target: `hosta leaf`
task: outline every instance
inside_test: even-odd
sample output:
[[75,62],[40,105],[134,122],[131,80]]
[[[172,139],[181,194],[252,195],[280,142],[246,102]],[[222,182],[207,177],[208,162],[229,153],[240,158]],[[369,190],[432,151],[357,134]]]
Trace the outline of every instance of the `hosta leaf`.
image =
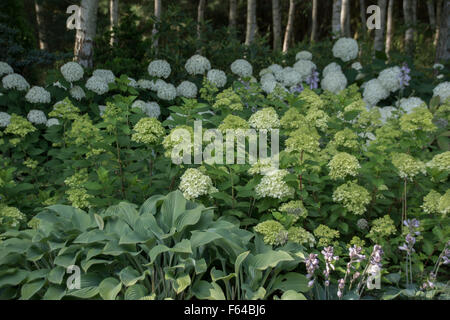
[[114,278],[110,277],[105,279],[100,283],[99,288],[99,293],[101,297],[105,300],[115,300],[117,295],[120,291],[122,287],[122,283],[118,280]]
[[148,291],[147,290],[144,286],[139,284],[136,284],[131,286],[126,290],[125,295],[125,300],[138,300],[146,296],[147,296]]
[[283,291],[306,292],[309,290],[307,277],[298,273],[290,272],[282,276],[279,276],[275,283],[274,283],[272,291],[279,290]]
[[192,236],[190,240],[191,242],[192,248],[196,248],[207,244],[215,240],[220,239],[223,237],[214,232],[210,231],[192,231]]
[[145,279],[145,273],[141,275],[140,273],[131,267],[127,266],[129,267],[123,268],[119,274],[120,279],[122,282],[126,287],[135,285],[137,282]]
[[251,262],[249,262],[251,266],[258,270],[265,270],[270,267],[275,268],[280,262],[285,261],[292,261],[293,259],[287,252],[281,251],[271,251],[264,253],[256,255],[257,256],[252,257]]
[[177,231],[180,232],[187,226],[191,225],[195,225],[200,219],[202,212],[203,206],[199,206],[195,208],[190,210],[185,211],[178,216],[175,222],[175,226]]
[[15,286],[19,284],[23,281],[28,277],[29,272],[24,270],[13,268],[15,269],[8,269],[0,273],[0,288],[8,285]]
[[180,276],[176,279],[173,285],[174,289],[177,294],[179,294],[185,290],[191,283],[191,279],[189,275],[188,274]]
[[43,279],[37,281],[24,284],[21,289],[21,299],[27,300],[34,296],[44,285],[46,281],[47,280]]
[[56,284],[61,284],[66,273],[66,269],[60,266],[57,266],[51,270],[48,276],[49,283],[50,282]]
[[161,214],[162,222],[166,228],[166,233],[171,228],[178,217],[185,211],[186,207],[186,200],[183,196],[181,192],[178,190],[168,194],[162,205],[161,210]]
[[220,286],[215,283],[210,283],[204,280],[202,280],[196,283],[193,285],[192,290],[196,298],[202,300],[224,300],[226,299],[224,294],[223,291]]
[[44,295],[43,300],[60,300],[65,296],[66,292],[64,287],[60,286],[50,286]]
[[282,296],[281,295],[281,300],[307,300],[305,296],[301,293],[298,293],[292,290],[287,290],[289,291],[284,292]]
[[97,286],[90,286],[92,287],[87,287],[79,289],[71,290],[66,293],[68,295],[83,299],[89,299],[95,297],[99,292],[99,287]]

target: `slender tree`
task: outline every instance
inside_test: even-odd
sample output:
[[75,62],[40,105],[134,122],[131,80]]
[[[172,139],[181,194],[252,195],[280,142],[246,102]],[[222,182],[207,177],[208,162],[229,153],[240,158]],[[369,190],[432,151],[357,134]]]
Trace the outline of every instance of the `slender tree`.
[[273,46],[274,50],[279,50],[281,47],[281,18],[280,11],[279,0],[272,0],[272,8],[273,28]]
[[311,42],[313,42],[317,41],[318,35],[318,0],[313,0],[312,5],[312,25],[311,38]]
[[443,0],[437,0],[436,11],[436,28],[434,38],[434,46],[437,46],[439,39],[440,34],[441,22],[442,14]]
[[342,0],[333,0],[332,20],[332,30],[333,38],[341,34],[341,14]]
[[81,29],[77,29],[76,33],[74,49],[74,59],[84,67],[87,68],[93,68],[94,39],[96,35],[97,22],[98,0],[81,0],[82,15],[83,25]]
[[381,27],[380,29],[375,29],[374,48],[375,51],[383,51],[384,49],[384,45],[385,37],[384,39],[386,24],[386,8],[387,0],[378,0],[378,2],[377,3],[380,9],[380,13]]
[[289,49],[290,42],[292,35],[294,26],[295,12],[295,0],[290,0],[289,5],[288,21],[287,24],[284,37],[283,46],[283,53],[286,53]]
[[342,0],[341,8],[340,21],[340,25],[341,35],[345,37],[349,37],[351,36],[350,23],[350,0]]
[[450,34],[449,30],[450,18],[450,0],[444,0],[441,14],[440,23],[440,30],[439,37],[436,50],[436,62],[444,62],[450,60],[450,38],[449,40]]
[[119,0],[110,0],[110,29],[111,33],[110,44],[112,47],[116,42],[117,44],[117,39],[114,33],[114,29],[118,26],[119,6]]
[[159,43],[157,33],[158,35],[158,28],[157,26],[160,21],[162,12],[162,0],[154,0],[154,11],[155,21],[153,27],[152,33],[153,41],[153,47],[156,48],[158,47]]
[[198,8],[197,13],[197,36],[199,40],[201,38],[201,34],[202,26],[204,22],[204,17],[206,0],[199,0]]
[[436,16],[435,9],[434,0],[428,0],[427,3],[427,9],[429,18],[430,26],[434,29],[436,26]]
[[393,14],[394,10],[394,1],[396,0],[389,0],[389,2],[387,14],[387,28],[386,41],[386,45],[385,52],[388,57],[392,47],[392,43],[394,28]]
[[41,50],[45,50],[48,51],[48,44],[46,40],[45,31],[44,33],[43,14],[43,10],[42,6],[40,2],[42,0],[35,0],[34,3],[35,4],[36,20],[38,32],[39,47]]
[[237,28],[236,27],[237,13],[237,0],[230,0],[229,3],[229,27],[233,29]]
[[257,30],[256,11],[256,1],[258,0],[247,0],[247,20],[246,35],[245,44],[248,46],[254,41]]
[[407,54],[411,56],[413,56],[415,49],[414,36],[415,30],[414,19],[413,0],[403,0],[403,9],[405,25],[407,26],[407,29],[405,33],[405,49]]
[[360,5],[360,17],[362,25],[363,30],[366,30],[366,11],[367,9],[365,4],[365,0],[361,0],[359,1]]

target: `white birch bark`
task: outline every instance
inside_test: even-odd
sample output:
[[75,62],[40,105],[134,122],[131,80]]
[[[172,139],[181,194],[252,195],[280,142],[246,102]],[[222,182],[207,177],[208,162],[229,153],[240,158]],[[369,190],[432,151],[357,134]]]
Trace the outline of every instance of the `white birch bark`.
[[256,0],[247,0],[247,22],[246,35],[245,44],[248,46],[254,41],[256,33],[257,28],[256,15]]
[[286,53],[289,49],[291,39],[293,31],[294,26],[295,12],[295,0],[290,0],[288,18],[288,20],[285,32],[283,44],[283,53]]
[[387,0],[378,0],[377,4],[380,8],[381,29],[375,29],[374,48],[375,51],[383,51],[384,49],[384,43],[385,39],[384,38],[386,27],[386,4]]
[[157,36],[158,32],[157,24],[160,22],[162,11],[162,0],[154,0],[154,15],[156,19],[156,20],[154,24],[152,32],[153,42],[153,47],[156,48],[158,47],[159,43]]
[[315,42],[317,40],[318,32],[318,0],[313,0],[312,7],[312,25],[311,38],[311,42]]
[[40,3],[36,0],[33,2],[35,3],[36,21],[37,22],[39,47],[41,50],[45,50],[48,51],[48,44],[46,40],[43,23],[43,17],[42,15],[43,9]]
[[110,0],[110,29],[111,33],[110,44],[112,46],[117,43],[117,40],[114,33],[114,27],[115,29],[118,25],[118,20],[119,4],[119,0]]
[[82,16],[82,28],[76,31],[76,35],[74,49],[74,59],[81,65],[86,68],[93,68],[94,39],[96,35],[97,20],[98,0],[81,0]]
[[342,0],[341,5],[340,23],[341,35],[345,37],[349,37],[351,36],[350,25],[350,0]]
[[389,0],[389,3],[387,13],[387,27],[386,42],[386,46],[385,51],[388,56],[390,51],[392,47],[392,43],[394,28],[393,14],[394,8],[394,1],[396,0]]
[[334,38],[338,37],[341,33],[341,14],[342,0],[333,0],[332,22],[332,30],[333,38]]

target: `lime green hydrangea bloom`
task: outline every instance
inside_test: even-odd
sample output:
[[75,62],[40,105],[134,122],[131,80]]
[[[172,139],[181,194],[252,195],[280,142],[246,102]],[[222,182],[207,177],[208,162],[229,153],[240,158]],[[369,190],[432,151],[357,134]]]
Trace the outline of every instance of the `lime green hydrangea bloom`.
[[322,131],[325,131],[328,127],[329,116],[322,110],[313,108],[310,108],[307,113],[306,117],[306,121],[317,128]]
[[25,220],[25,216],[21,211],[14,207],[10,207],[5,205],[0,205],[0,226],[13,227],[17,227],[21,222]]
[[259,174],[261,175],[265,174],[274,169],[273,165],[272,167],[272,162],[271,158],[262,158],[264,159],[260,159],[255,163],[254,163],[248,171],[248,174],[253,175]]
[[359,247],[363,248],[365,244],[365,241],[361,239],[357,236],[353,236],[353,237],[347,246],[347,247],[351,247],[357,245],[355,246]]
[[348,128],[344,128],[346,129],[339,131],[335,134],[334,139],[329,143],[333,146],[337,148],[340,147],[349,148],[347,149],[355,150],[359,148],[358,138],[357,134],[352,130]]
[[434,190],[432,190],[424,197],[422,207],[425,213],[431,214],[440,212],[439,211],[439,203],[441,196],[441,194]]
[[450,189],[448,189],[444,195],[440,198],[439,203],[439,212],[445,216],[450,212]]
[[266,244],[273,245],[278,245],[282,244],[284,235],[287,233],[285,229],[282,224],[274,220],[268,220],[257,224],[254,228],[255,232],[259,233],[263,235],[263,239]]
[[337,239],[341,236],[340,235],[339,231],[332,229],[325,225],[321,224],[314,230],[314,234],[318,239],[319,237],[318,246],[321,247],[326,247],[333,244],[333,240]]
[[350,181],[338,187],[333,193],[333,201],[337,202],[342,204],[344,208],[353,213],[357,215],[362,215],[366,210],[366,206],[370,203],[371,199],[369,192],[363,187],[358,185],[355,181]]
[[288,109],[280,120],[280,124],[283,129],[291,130],[301,128],[299,127],[303,126],[306,122],[305,116],[304,116],[295,108],[292,107]]
[[413,109],[413,111],[409,114],[404,114],[400,119],[400,126],[402,131],[407,132],[414,132],[418,130],[428,132],[432,132],[436,131],[437,127],[433,124],[432,119],[433,121],[433,115],[427,108],[423,107],[418,107]]
[[330,176],[333,180],[342,179],[348,176],[356,176],[358,173],[358,171],[361,167],[356,157],[344,152],[340,152],[333,156],[333,157],[328,164],[330,171]]
[[417,160],[410,155],[403,153],[393,153],[391,156],[391,160],[394,166],[398,171],[399,176],[404,179],[412,180],[415,176],[421,173],[426,175],[425,164],[421,161]]
[[38,164],[38,161],[34,160],[30,159],[32,158],[27,158],[23,163],[25,166],[31,169],[36,169]]
[[146,144],[151,144],[149,145],[155,144],[160,141],[163,136],[164,136],[165,132],[164,128],[161,123],[155,118],[146,117],[139,120],[137,124],[133,128],[134,132],[131,139],[133,141]]
[[250,125],[252,127],[259,130],[264,129],[268,130],[273,129],[279,128],[280,126],[280,121],[276,112],[274,108],[270,107],[268,107],[260,110],[255,113],[249,118],[248,122]]
[[[194,130],[192,127],[185,125],[181,125],[172,129],[168,135],[164,138],[162,144],[165,150],[164,154],[168,159],[176,155],[172,155],[172,152],[175,146],[182,144],[186,150],[190,150],[192,155],[193,142],[194,136]],[[182,158],[179,154],[175,156]]]
[[450,151],[446,151],[446,152],[441,153],[434,156],[432,160],[427,163],[427,167],[441,171],[449,172],[450,170]]
[[255,190],[257,198],[262,198],[267,197],[281,199],[288,198],[292,198],[294,194],[295,190],[286,183],[283,179],[289,172],[283,169],[284,170],[275,170],[271,171],[264,175],[260,182],[256,187]]
[[250,127],[246,120],[238,116],[232,115],[230,114],[225,118],[219,126],[218,128],[222,133],[226,133],[226,130],[231,129],[229,130],[243,129],[245,130],[250,128]]
[[301,227],[292,227],[288,229],[288,240],[301,245],[309,245],[309,247],[313,248],[316,242],[315,237],[309,232],[303,228]]
[[320,151],[320,145],[319,141],[320,137],[315,129],[308,130],[307,128],[303,127],[290,133],[289,137],[285,143],[287,152],[299,152],[303,151],[309,153],[314,153]]
[[319,95],[318,95],[312,90],[308,88],[305,88],[301,93],[299,96],[301,100],[305,101],[306,102],[306,106],[310,109],[319,109],[323,108],[325,103],[324,102]]
[[27,224],[28,227],[32,229],[38,229],[38,228],[40,224],[40,220],[35,217],[33,217]]
[[372,226],[369,233],[366,237],[370,239],[375,243],[380,243],[378,242],[382,240],[386,241],[389,237],[390,236],[396,233],[396,230],[394,222],[390,217],[389,215],[385,215],[385,216],[374,220],[372,223]]
[[49,114],[50,117],[53,117],[68,120],[73,120],[77,119],[80,115],[80,111],[79,108],[73,105],[69,98],[65,98],[64,100],[58,102],[54,105],[53,109]]
[[279,211],[286,214],[290,214],[294,215],[298,217],[305,218],[308,214],[308,212],[303,203],[301,200],[293,200],[286,203],[284,203],[279,207]]
[[216,102],[213,104],[213,108],[216,109],[221,109],[235,111],[242,111],[244,106],[240,97],[240,96],[233,91],[233,88],[229,88],[218,94],[216,98]]
[[10,122],[7,127],[4,131],[5,134],[13,134],[23,139],[26,135],[37,130],[28,120],[20,116],[13,113],[10,118]]
[[185,173],[181,176],[179,188],[182,193],[186,199],[190,200],[198,198],[199,196],[206,195],[213,193],[218,192],[218,191],[213,185],[211,178],[197,169],[193,168],[190,168],[185,171]]
[[88,174],[87,169],[82,169],[73,175],[65,179],[64,183],[70,188],[66,190],[67,200],[71,203],[73,207],[80,208],[87,208],[91,206],[89,200],[94,197],[88,193],[84,186],[85,183],[88,182]]
[[89,145],[95,142],[99,142],[103,140],[102,136],[100,134],[100,130],[94,125],[92,121],[87,114],[76,118],[72,125],[71,129],[68,133],[67,136],[74,144],[78,146],[85,145]]

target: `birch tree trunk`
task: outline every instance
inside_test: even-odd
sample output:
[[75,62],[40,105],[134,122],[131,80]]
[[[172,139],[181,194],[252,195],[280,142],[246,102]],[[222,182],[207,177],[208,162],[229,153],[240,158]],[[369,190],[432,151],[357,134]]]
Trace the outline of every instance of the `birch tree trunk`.
[[441,22],[442,14],[443,0],[437,0],[436,11],[436,29],[434,39],[434,46],[437,46],[439,39],[440,34]]
[[158,47],[159,42],[157,37],[158,31],[157,25],[160,21],[162,12],[162,5],[161,1],[163,0],[154,0],[154,15],[156,19],[156,20],[154,23],[153,29],[152,31],[153,43],[153,47],[156,48]]
[[413,0],[403,0],[403,8],[405,25],[407,26],[407,29],[405,33],[405,49],[407,54],[411,56],[413,56],[415,48],[414,41],[414,31],[415,33],[414,24],[414,19]]
[[389,0],[389,2],[387,14],[387,27],[386,42],[386,46],[385,51],[388,56],[392,47],[392,43],[394,28],[393,14],[394,8],[394,1],[396,0]]
[[43,17],[42,15],[43,9],[40,3],[39,4],[39,0],[34,0],[35,5],[36,19],[38,31],[39,48],[42,50],[48,51],[48,44],[46,40],[45,31],[44,33]]
[[279,0],[272,0],[272,7],[273,27],[273,49],[278,51],[281,47],[281,22],[280,11]]
[[311,42],[315,42],[317,40],[318,24],[318,0],[313,0],[312,7],[312,27],[311,38]]
[[230,3],[229,12],[229,27],[233,29],[237,28],[236,27],[237,11],[237,0],[230,0],[229,5]]
[[375,29],[374,47],[374,51],[383,51],[384,49],[384,43],[385,39],[384,38],[386,27],[386,5],[387,0],[378,0],[377,4],[380,8],[380,12],[381,28],[379,29]]
[[256,15],[256,0],[247,0],[247,18],[246,37],[245,44],[248,46],[253,42],[255,37],[257,28]]
[[81,0],[82,16],[82,28],[76,31],[75,43],[74,48],[74,59],[81,65],[86,68],[93,68],[94,39],[96,35],[97,18],[98,4],[98,0]]
[[288,18],[288,20],[285,32],[283,46],[283,53],[286,53],[289,49],[290,42],[292,35],[294,26],[295,12],[295,0],[290,0]]
[[204,16],[206,0],[199,0],[198,9],[197,14],[198,12],[197,21],[197,38],[200,39],[201,37],[202,26],[204,22]]
[[340,23],[341,35],[344,37],[349,37],[351,36],[350,25],[350,0],[342,0],[341,5]]
[[338,37],[341,33],[341,14],[342,0],[333,0],[332,22],[332,30],[333,38],[334,38]]
[[434,0],[428,0],[427,3],[427,8],[430,24],[433,29],[436,27],[436,18],[435,11]]
[[114,33],[114,27],[115,29],[118,25],[118,18],[119,4],[119,0],[110,0],[110,29],[111,33],[110,44],[112,46],[118,42]]
[[441,14],[440,23],[441,21],[438,43],[436,50],[436,62],[447,62],[450,57],[450,34],[449,30],[450,18],[450,0],[444,0]]

